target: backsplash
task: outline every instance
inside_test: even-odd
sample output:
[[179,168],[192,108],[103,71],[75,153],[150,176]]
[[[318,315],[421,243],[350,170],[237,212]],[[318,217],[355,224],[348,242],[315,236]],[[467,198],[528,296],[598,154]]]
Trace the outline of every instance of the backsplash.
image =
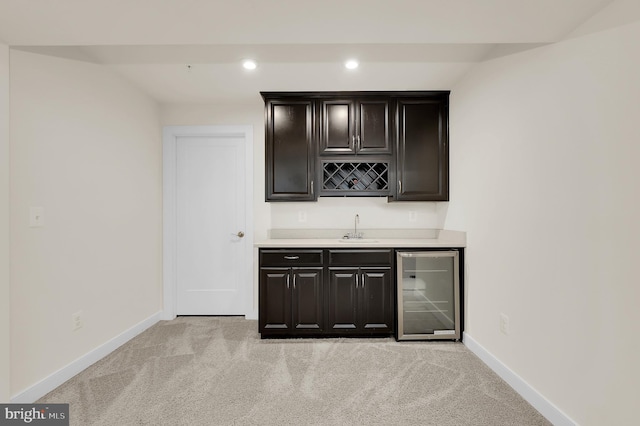
[[[353,232],[353,228],[348,229],[272,229],[268,231],[268,238],[273,239],[327,239],[340,238],[348,232]],[[376,229],[358,228],[358,232],[362,232],[364,238],[397,239],[437,239],[441,231],[437,229]]]
[[357,213],[360,219],[358,229],[443,229],[448,208],[448,202],[408,202],[398,203],[388,202],[386,197],[321,197],[315,202],[296,202],[268,203],[271,210],[271,229],[337,229],[352,230],[354,225],[354,218]]

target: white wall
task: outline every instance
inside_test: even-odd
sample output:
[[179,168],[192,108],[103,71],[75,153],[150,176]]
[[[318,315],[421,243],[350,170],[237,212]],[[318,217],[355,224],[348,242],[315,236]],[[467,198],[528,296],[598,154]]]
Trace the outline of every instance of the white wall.
[[[639,162],[640,154],[640,21],[613,29],[572,38],[556,44],[482,63],[453,89],[451,102],[452,196],[445,227],[468,231],[466,333],[574,421],[584,426],[609,424],[622,425],[637,424],[638,385],[640,378],[638,330],[640,322],[638,273],[635,269],[640,238]],[[499,313],[510,317],[511,334],[505,335],[499,332]]]
[[[11,396],[17,394],[161,310],[162,227],[161,222],[162,166],[161,134],[156,104],[106,68],[96,65],[11,50],[11,283]],[[29,211],[32,206],[44,207],[44,228],[29,228]],[[82,310],[84,327],[72,332],[72,314]]]
[[9,236],[10,232],[9,227],[9,121],[9,50],[7,46],[0,43],[0,343],[0,392],[0,402],[9,402],[10,392],[9,384],[10,380],[10,303]]
[[[359,229],[442,229],[446,215],[447,202],[388,202],[386,197],[319,197],[318,201],[314,203],[303,202],[289,203],[272,203],[271,207],[272,217],[271,227],[275,229],[298,229],[303,228],[348,230],[353,229],[355,214],[359,215]],[[336,239],[342,235],[335,235]]]

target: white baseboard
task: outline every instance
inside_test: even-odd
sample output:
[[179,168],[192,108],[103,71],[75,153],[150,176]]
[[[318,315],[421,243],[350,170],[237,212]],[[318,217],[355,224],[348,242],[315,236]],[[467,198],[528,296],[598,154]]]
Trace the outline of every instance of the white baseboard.
[[[258,320],[258,312],[256,311],[251,310],[244,315],[246,320]],[[159,319],[162,320],[169,320],[167,321],[173,320],[178,317],[175,315],[173,315],[164,311],[161,315]]]
[[575,422],[519,376],[511,370],[497,358],[466,333],[463,333],[463,344],[476,355],[490,368],[504,380],[530,404],[555,426],[577,426]]
[[32,403],[56,388],[88,367],[106,356],[162,319],[164,313],[160,311],[132,327],[93,350],[82,356],[59,370],[11,398],[11,403]]

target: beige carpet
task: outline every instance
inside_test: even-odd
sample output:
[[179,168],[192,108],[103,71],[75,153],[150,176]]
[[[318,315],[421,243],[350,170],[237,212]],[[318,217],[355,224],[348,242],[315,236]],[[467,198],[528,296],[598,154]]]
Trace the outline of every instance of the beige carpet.
[[260,340],[256,322],[237,317],[180,317],[175,320],[160,322],[38,401],[42,403],[70,402],[71,425],[458,425],[549,425],[543,417],[460,343],[408,342],[399,343],[392,339],[326,339]]

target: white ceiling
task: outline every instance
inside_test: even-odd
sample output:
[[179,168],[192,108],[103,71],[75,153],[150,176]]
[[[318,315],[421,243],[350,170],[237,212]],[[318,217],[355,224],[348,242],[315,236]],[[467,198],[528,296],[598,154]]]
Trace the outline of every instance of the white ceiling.
[[[161,102],[227,102],[259,97],[258,92],[270,90],[382,90],[449,89],[475,64],[485,58],[561,40],[614,0],[225,0],[0,0],[0,40],[14,48],[102,64],[111,67]],[[254,57],[260,64],[252,74],[240,68],[240,60]],[[362,64],[358,70],[349,72],[342,67],[342,61],[350,57],[358,58]]]

